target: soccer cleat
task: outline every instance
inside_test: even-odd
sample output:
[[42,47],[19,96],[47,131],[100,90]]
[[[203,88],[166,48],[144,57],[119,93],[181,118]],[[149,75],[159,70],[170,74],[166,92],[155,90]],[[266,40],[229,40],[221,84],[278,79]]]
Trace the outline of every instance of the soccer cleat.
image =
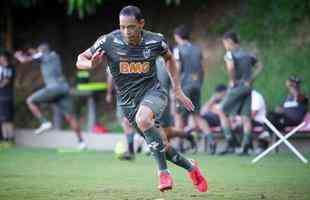
[[162,192],[169,190],[171,190],[173,185],[173,181],[171,175],[167,172],[160,172],[159,179],[159,184],[158,189]]
[[202,174],[198,166],[198,165],[197,161],[192,161],[194,165],[194,169],[188,173],[190,178],[191,178],[192,182],[192,184],[196,187],[199,192],[207,192],[208,189],[208,185],[206,180]]
[[86,150],[87,146],[85,142],[79,142],[77,149],[81,151]]
[[118,157],[120,160],[133,161],[135,160],[135,155],[133,154],[128,153],[130,152],[125,152],[125,153],[121,155]]
[[36,129],[34,133],[36,134],[34,135],[39,135],[51,129],[52,127],[52,123],[48,121],[49,122],[46,122],[42,123],[38,129]]
[[210,155],[215,155],[216,153],[217,144],[214,142],[209,144]]

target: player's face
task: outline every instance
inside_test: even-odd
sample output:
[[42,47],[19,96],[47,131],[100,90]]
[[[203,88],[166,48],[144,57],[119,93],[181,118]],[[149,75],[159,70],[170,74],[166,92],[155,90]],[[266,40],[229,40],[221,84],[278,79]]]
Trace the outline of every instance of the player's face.
[[233,45],[234,47],[233,42],[231,39],[223,39],[222,42],[223,40],[223,45],[226,50],[230,50],[233,49]]
[[8,65],[8,61],[6,57],[1,55],[0,58],[0,65],[7,66]]
[[223,92],[218,92],[218,97],[222,99],[222,97],[223,99],[226,94],[226,91],[221,91]]
[[289,80],[286,81],[286,86],[291,93],[293,93],[295,91],[296,85],[295,83]]
[[120,23],[120,29],[122,34],[126,41],[130,44],[136,44],[140,41],[141,33],[142,30],[144,25],[144,21],[143,19],[139,21],[133,16],[128,16],[120,15],[119,19]]
[[174,38],[177,44],[180,44],[180,40],[181,40],[179,36],[176,34],[174,34]]

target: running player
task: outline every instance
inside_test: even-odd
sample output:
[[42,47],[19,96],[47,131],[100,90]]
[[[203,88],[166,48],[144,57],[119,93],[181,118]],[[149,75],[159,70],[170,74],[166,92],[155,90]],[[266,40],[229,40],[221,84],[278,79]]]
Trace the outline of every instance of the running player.
[[173,182],[167,167],[166,159],[188,170],[193,183],[201,193],[207,191],[207,184],[197,165],[184,158],[171,148],[166,148],[157,129],[155,127],[155,123],[161,116],[167,104],[167,93],[161,88],[156,75],[155,59],[159,56],[163,56],[168,64],[167,69],[169,73],[176,98],[189,110],[195,109],[192,102],[186,97],[181,89],[175,61],[163,36],[159,34],[144,30],[144,20],[141,12],[139,8],[134,6],[127,6],[120,11],[119,16],[120,29],[104,35],[97,40],[92,47],[86,50],[78,56],[77,65],[78,68],[86,69],[102,65],[103,59],[106,59],[115,84],[117,89],[117,99],[121,108],[123,113],[129,121],[144,137],[157,163],[159,172],[159,191],[172,190]]
[[68,84],[62,72],[62,66],[60,58],[58,54],[54,51],[52,51],[47,43],[43,43],[38,46],[37,50],[30,55],[27,55],[19,51],[15,53],[15,57],[22,63],[33,62],[31,61],[38,62],[40,65],[41,71],[45,85],[45,87],[37,91],[27,98],[27,104],[30,110],[36,118],[40,121],[41,125],[35,132],[36,135],[42,134],[44,132],[52,128],[52,123],[44,116],[39,108],[38,104],[45,103],[55,103],[64,114],[66,120],[69,124],[72,130],[74,130],[79,142],[78,149],[82,150],[86,148],[86,145],[83,139],[80,127],[74,115],[73,111],[73,107],[72,100],[69,93],[70,89]]

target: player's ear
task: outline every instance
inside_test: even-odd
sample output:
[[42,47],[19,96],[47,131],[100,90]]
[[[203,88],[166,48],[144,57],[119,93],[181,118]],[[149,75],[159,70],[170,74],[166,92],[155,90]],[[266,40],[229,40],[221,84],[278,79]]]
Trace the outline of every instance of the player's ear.
[[139,25],[142,30],[145,24],[145,20],[143,19],[142,18],[139,22]]

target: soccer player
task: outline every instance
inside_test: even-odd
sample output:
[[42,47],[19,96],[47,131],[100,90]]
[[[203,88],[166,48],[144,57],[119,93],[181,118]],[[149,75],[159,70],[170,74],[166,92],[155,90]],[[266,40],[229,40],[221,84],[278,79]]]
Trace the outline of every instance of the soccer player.
[[14,116],[14,88],[15,68],[13,64],[12,57],[12,55],[7,51],[2,51],[4,52],[0,52],[0,126],[2,134],[4,139],[9,142],[12,143],[14,142],[14,126],[13,122]]
[[224,57],[225,60],[229,78],[229,88],[222,102],[221,101],[220,110],[223,112],[219,112],[223,131],[226,139],[226,148],[219,154],[224,154],[229,153],[234,151],[233,145],[233,137],[228,120],[227,115],[241,115],[242,119],[244,133],[243,138],[241,151],[238,153],[241,155],[248,155],[248,151],[251,146],[251,133],[252,129],[251,120],[251,95],[252,85],[255,80],[263,68],[262,64],[258,61],[256,57],[240,48],[239,41],[237,34],[233,32],[226,32],[223,37],[223,44],[226,50],[226,53]]
[[176,64],[174,59],[163,36],[143,29],[145,21],[139,8],[134,6],[127,6],[122,9],[119,14],[119,19],[120,29],[104,35],[97,40],[92,47],[86,50],[78,56],[77,67],[82,69],[86,69],[98,66],[102,64],[103,59],[106,59],[115,84],[117,89],[117,99],[121,108],[123,113],[129,121],[144,137],[157,163],[159,172],[159,191],[172,190],[173,182],[167,167],[166,159],[188,170],[192,182],[201,193],[207,191],[207,183],[200,171],[196,163],[190,162],[171,148],[166,148],[157,129],[155,127],[155,121],[158,121],[167,104],[167,94],[161,87],[157,79],[155,61],[158,56],[163,56],[168,64],[167,67],[172,83],[176,98],[189,110],[195,109],[192,102],[185,96],[180,86],[178,74],[176,68]]
[[83,139],[80,127],[74,115],[73,110],[72,100],[69,93],[70,90],[69,85],[62,72],[62,66],[60,58],[58,54],[50,49],[49,44],[45,43],[41,43],[36,50],[29,53],[32,55],[27,55],[19,51],[15,53],[15,57],[22,63],[33,62],[38,62],[40,65],[41,71],[45,85],[45,87],[37,91],[27,98],[27,104],[30,110],[36,118],[40,121],[41,125],[35,132],[36,135],[42,134],[44,132],[52,128],[52,123],[45,118],[39,108],[38,104],[45,103],[55,103],[64,114],[66,120],[74,131],[78,139],[78,149],[82,150],[86,148],[86,145]]
[[189,112],[179,106],[178,113],[177,117],[181,128],[185,127],[185,123],[190,115],[192,115],[195,124],[203,133],[205,138],[208,142],[209,147],[211,154],[215,154],[216,145],[209,127],[206,121],[199,114],[200,110],[201,92],[203,81],[204,76],[204,72],[202,64],[203,59],[201,49],[190,41],[190,32],[188,28],[184,25],[179,25],[174,31],[174,36],[177,46],[174,50],[174,55],[177,61],[179,69],[181,73],[181,82],[182,88],[184,92],[193,102],[195,106],[195,110],[193,112]]
[[[125,136],[126,134],[127,148],[127,152],[120,157],[120,159],[125,160],[132,160],[135,158],[135,154],[134,141],[135,131],[133,127],[131,125],[128,120],[124,115],[118,103],[117,102],[116,111],[117,115],[119,122],[120,122],[123,129]],[[107,70],[107,83],[108,87],[106,97],[106,101],[109,103],[113,102],[112,101],[113,82],[112,76],[109,70]]]
[[[187,134],[183,129],[178,128],[174,126],[174,120],[171,112],[172,112],[170,104],[171,104],[171,100],[172,99],[168,98],[168,102],[166,107],[159,121],[161,126],[160,131],[162,135],[164,142],[169,145],[170,139],[177,137],[182,138],[189,140],[190,143],[194,143],[194,138],[191,134]],[[165,59],[164,61],[163,57],[158,57],[156,60],[156,64],[157,76],[160,83],[164,90],[165,89],[168,93],[168,97],[172,97],[170,92],[171,84],[169,77],[169,74],[167,73]]]

